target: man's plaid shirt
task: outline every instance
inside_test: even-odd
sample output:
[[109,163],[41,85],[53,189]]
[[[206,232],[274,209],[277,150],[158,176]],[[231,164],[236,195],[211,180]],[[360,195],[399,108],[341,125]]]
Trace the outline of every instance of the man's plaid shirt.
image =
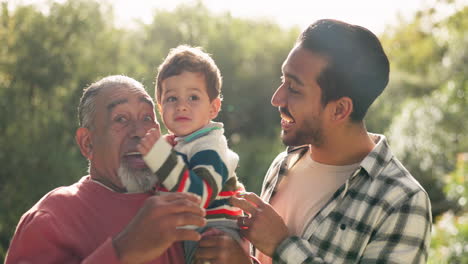
[[[428,249],[430,244],[431,218],[430,202],[427,193],[394,156],[391,152],[384,136],[371,134],[375,138],[376,146],[362,161],[359,168],[350,177],[343,186],[338,189],[331,199],[306,226],[304,233],[299,236],[293,236],[282,241],[276,250],[273,259],[273,263],[390,263],[425,263],[428,256]],[[301,156],[308,152],[308,146],[289,148],[275,159],[267,173],[262,189],[262,198],[268,202],[274,194],[281,179],[287,176],[288,168],[292,167]]]

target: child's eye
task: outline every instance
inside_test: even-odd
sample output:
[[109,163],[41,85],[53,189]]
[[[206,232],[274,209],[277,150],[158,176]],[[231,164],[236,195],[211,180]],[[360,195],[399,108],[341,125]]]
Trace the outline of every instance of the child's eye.
[[195,101],[200,99],[199,96],[195,95],[193,95],[189,97],[190,102],[191,101]]
[[166,102],[176,102],[177,100],[177,98],[173,96],[168,97],[166,98]]

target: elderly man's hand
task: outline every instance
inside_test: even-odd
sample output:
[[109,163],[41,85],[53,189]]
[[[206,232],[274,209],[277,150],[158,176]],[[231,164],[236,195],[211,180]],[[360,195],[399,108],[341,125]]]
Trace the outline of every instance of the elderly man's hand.
[[198,241],[202,236],[194,230],[177,228],[181,226],[194,225],[201,227],[206,224],[204,209],[200,208],[200,199],[195,195],[188,193],[170,193],[162,196],[153,196],[147,199],[142,207],[137,214],[125,229],[114,238],[113,243],[118,256],[122,263],[146,263],[160,256],[176,241],[189,240]]
[[198,248],[195,254],[195,263],[198,264],[206,264],[204,263],[217,264],[231,263],[242,264],[249,264],[251,263],[248,251],[249,250],[247,241],[242,247],[238,242],[228,235],[223,232],[213,228],[202,234],[202,238],[199,243]]
[[272,257],[277,246],[289,236],[288,229],[283,220],[273,208],[254,193],[243,193],[232,197],[230,201],[232,205],[237,207],[248,213],[250,217],[242,217],[238,219],[238,224],[241,229],[241,234],[249,240],[253,245],[255,247],[266,255]]

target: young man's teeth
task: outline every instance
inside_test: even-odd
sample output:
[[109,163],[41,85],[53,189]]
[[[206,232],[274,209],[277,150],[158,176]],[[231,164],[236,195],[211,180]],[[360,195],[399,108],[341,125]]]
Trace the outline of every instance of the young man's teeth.
[[283,116],[282,119],[288,123],[294,123],[294,120],[290,118],[286,117]]

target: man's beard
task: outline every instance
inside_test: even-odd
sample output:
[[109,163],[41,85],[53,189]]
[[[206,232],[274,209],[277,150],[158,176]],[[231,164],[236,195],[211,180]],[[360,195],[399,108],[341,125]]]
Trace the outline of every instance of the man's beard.
[[[299,146],[309,144],[315,147],[319,147],[324,143],[324,138],[321,121],[319,118],[314,118],[304,123],[303,127],[299,127],[294,131],[283,131],[281,136],[283,144],[287,146]],[[292,135],[286,135],[290,133]]]
[[123,162],[120,166],[118,170],[118,175],[121,181],[123,186],[127,189],[127,192],[136,193],[140,193],[147,192],[153,189],[158,181],[157,176],[151,172],[149,168],[143,169],[134,169],[129,167]]

